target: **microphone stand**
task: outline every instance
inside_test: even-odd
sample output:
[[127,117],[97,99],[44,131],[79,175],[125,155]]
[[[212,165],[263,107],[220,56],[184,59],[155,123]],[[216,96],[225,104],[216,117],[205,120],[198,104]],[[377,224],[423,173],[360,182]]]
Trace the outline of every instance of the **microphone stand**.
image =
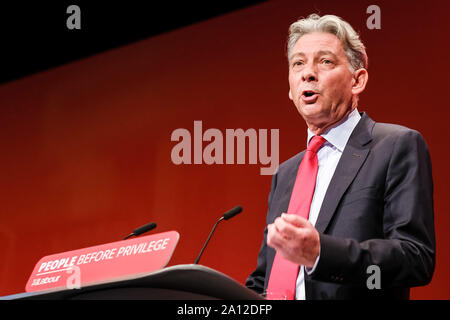
[[215,230],[218,224],[224,219],[223,215],[215,224],[212,229],[208,237],[199,254],[194,263],[194,264],[198,264],[198,263],[203,252],[209,242],[211,237]]

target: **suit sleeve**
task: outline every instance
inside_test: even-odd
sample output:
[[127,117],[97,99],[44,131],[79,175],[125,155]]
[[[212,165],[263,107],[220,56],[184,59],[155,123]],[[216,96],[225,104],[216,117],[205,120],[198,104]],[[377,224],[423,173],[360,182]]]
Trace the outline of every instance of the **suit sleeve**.
[[385,182],[383,224],[384,239],[371,239],[361,242],[351,239],[337,237],[325,234],[320,234],[321,254],[316,270],[310,275],[313,280],[323,281],[350,285],[365,286],[369,275],[367,268],[371,265],[379,266],[381,274],[381,288],[398,287],[410,287],[424,285],[430,282],[434,271],[435,261],[435,246],[433,192],[431,162],[427,146],[423,138],[416,130],[405,130],[396,138],[392,151]]
[[[263,240],[260,248],[257,260],[257,266],[255,270],[250,274],[245,283],[246,287],[260,294],[264,291],[266,279],[267,259],[267,250],[269,249],[267,246],[267,227],[268,223],[266,220],[266,226],[264,230],[263,236]],[[272,178],[271,190],[269,195],[268,204],[269,209],[271,206],[273,195],[275,192],[277,181],[277,171]]]

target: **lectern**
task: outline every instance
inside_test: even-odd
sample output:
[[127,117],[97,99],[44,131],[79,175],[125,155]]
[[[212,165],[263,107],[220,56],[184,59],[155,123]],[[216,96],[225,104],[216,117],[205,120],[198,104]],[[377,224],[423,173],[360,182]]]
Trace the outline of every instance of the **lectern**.
[[41,291],[17,294],[0,298],[4,300],[17,299],[50,300],[130,300],[242,300],[265,300],[261,296],[243,286],[235,280],[220,272],[202,265],[187,264],[169,267],[155,271],[147,275],[125,280],[115,281],[99,284],[84,286],[79,289],[66,289],[55,291]]

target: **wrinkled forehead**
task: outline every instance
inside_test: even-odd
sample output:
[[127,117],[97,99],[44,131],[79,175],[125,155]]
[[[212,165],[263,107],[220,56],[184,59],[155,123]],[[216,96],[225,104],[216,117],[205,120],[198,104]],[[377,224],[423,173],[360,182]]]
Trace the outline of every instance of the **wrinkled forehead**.
[[312,56],[327,53],[335,55],[337,57],[346,57],[345,52],[343,46],[341,42],[334,34],[322,32],[314,32],[303,35],[298,39],[293,48],[289,58],[291,60],[295,56],[301,55],[304,56]]

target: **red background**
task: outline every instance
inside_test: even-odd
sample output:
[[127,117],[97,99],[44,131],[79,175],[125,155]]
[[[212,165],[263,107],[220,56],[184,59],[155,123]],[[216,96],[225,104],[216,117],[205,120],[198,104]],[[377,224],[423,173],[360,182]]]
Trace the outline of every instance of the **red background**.
[[216,269],[243,283],[256,264],[256,257],[262,238],[271,176],[259,175],[260,165],[174,165],[171,160],[171,148],[177,143],[169,141],[172,131],[184,127],[193,133],[193,120],[202,120],[203,128],[232,129],[280,129],[280,160],[284,161],[305,147],[306,126],[288,97],[287,66],[284,49],[289,23],[312,12],[340,15],[359,31],[369,54],[369,83],[360,100],[359,110],[367,112],[375,121],[401,124],[420,131],[428,143],[432,157],[435,188],[435,219],[437,242],[437,263],[434,277],[430,285],[412,289],[412,299],[450,299],[450,259],[447,253],[450,224],[448,212],[450,204],[446,185],[450,178],[448,164],[448,103],[444,94],[448,86],[447,76],[450,71],[448,52],[450,5],[444,1],[378,1],[381,11],[381,30],[369,30],[366,25],[368,1],[296,1],[271,1],[100,54],[0,86],[0,215],[0,243],[2,248],[0,268],[0,295],[22,292],[35,263],[43,256],[119,240],[136,227],[151,221],[158,222],[158,232],[177,230],[182,236],[169,265],[193,263],[215,220],[224,212],[238,204],[245,208],[241,215],[220,225],[200,263]]

